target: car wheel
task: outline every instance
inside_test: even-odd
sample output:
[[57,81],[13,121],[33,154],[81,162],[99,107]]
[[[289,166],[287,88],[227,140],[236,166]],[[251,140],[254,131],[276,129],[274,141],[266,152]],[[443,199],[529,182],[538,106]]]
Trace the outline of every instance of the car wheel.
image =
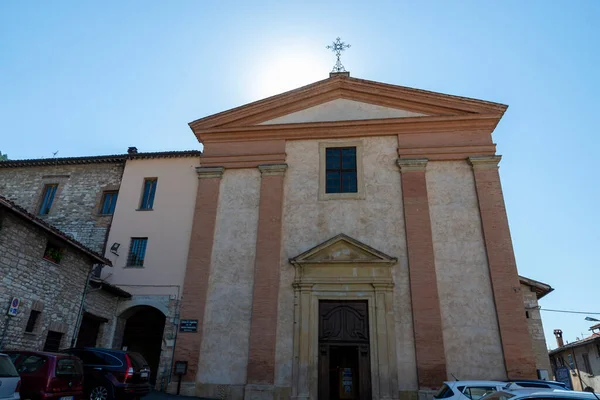
[[91,391],[89,396],[89,400],[111,400],[112,397],[109,388],[103,385],[98,385],[93,387]]

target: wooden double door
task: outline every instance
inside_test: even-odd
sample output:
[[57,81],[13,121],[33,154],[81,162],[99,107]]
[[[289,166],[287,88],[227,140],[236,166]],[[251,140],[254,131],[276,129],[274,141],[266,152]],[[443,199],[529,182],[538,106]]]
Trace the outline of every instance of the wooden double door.
[[319,395],[319,400],[371,400],[371,394],[370,351],[368,309],[368,301],[337,301],[321,300],[319,304],[319,379],[318,383]]

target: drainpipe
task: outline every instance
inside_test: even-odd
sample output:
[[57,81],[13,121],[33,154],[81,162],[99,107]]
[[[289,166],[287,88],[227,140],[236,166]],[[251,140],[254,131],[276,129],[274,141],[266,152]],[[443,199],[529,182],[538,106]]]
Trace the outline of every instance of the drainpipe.
[[82,315],[84,310],[84,306],[87,293],[88,293],[89,283],[94,271],[94,265],[92,265],[88,274],[87,277],[82,297],[79,311],[74,330],[70,346],[71,348],[75,347],[76,342],[81,323],[82,319]]

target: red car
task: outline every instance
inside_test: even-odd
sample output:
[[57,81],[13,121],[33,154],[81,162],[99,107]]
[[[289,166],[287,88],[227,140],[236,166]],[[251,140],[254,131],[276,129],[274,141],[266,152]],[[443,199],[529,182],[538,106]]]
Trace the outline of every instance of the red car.
[[20,394],[22,399],[41,400],[47,399],[66,400],[81,400],[83,396],[83,367],[81,361],[76,357],[70,355],[44,352],[14,350],[16,351],[4,351],[12,360],[22,380]]

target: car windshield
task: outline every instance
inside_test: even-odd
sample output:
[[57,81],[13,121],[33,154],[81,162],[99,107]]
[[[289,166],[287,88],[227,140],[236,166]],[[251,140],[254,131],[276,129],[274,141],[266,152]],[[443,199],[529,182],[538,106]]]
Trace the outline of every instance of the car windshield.
[[451,388],[445,384],[440,388],[440,389],[437,394],[433,396],[434,398],[438,399],[442,399],[447,398],[453,396],[453,392]]
[[15,368],[10,359],[6,356],[0,356],[0,378],[5,377],[17,377],[19,376],[16,369]]

